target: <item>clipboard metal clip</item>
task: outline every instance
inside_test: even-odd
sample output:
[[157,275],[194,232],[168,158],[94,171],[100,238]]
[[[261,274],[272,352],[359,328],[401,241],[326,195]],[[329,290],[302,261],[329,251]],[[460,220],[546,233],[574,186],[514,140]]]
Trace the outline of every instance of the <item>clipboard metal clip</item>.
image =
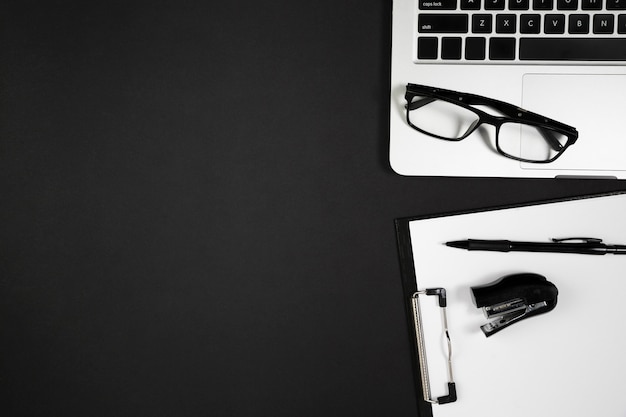
[[548,312],[556,307],[558,291],[555,285],[550,282],[542,275],[530,273],[520,273],[506,276],[488,284],[471,288],[474,304],[479,308],[483,308],[486,317],[494,320],[480,327],[486,338],[509,326],[524,319]]
[[[444,404],[453,402],[457,400],[456,387],[453,379],[452,366],[452,353],[450,337],[448,329],[446,307],[447,303],[446,298],[446,290],[443,288],[432,288],[415,292],[412,297],[412,301],[413,313],[417,343],[417,349],[424,400],[433,404]],[[438,296],[438,303],[442,310],[442,324],[447,343],[448,394],[435,398],[431,398],[430,382],[427,362],[421,313],[419,295]]]

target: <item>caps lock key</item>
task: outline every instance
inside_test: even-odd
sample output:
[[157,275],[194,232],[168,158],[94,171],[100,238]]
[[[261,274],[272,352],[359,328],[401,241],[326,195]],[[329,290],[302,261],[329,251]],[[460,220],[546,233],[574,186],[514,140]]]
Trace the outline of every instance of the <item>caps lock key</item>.
[[419,10],[456,10],[457,6],[457,0],[420,0],[419,5]]

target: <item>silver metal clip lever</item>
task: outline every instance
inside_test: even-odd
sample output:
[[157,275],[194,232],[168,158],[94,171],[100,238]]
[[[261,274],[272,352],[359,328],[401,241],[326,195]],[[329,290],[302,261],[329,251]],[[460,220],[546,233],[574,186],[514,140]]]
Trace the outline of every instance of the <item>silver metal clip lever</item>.
[[497,318],[494,320],[479,327],[487,337],[496,332],[513,324],[518,321],[536,314],[548,311],[548,302],[542,301],[532,304],[528,304],[522,299],[513,299],[495,305],[483,307],[484,314],[488,319]]
[[[444,404],[453,402],[457,400],[456,388],[453,377],[452,368],[452,353],[450,337],[448,329],[446,306],[447,306],[445,288],[432,288],[415,292],[412,297],[412,302],[415,330],[417,341],[417,349],[424,400],[433,404]],[[438,296],[438,303],[442,310],[442,321],[443,331],[447,340],[448,395],[438,397],[435,399],[431,398],[429,374],[425,346],[420,304],[419,299],[419,295]]]

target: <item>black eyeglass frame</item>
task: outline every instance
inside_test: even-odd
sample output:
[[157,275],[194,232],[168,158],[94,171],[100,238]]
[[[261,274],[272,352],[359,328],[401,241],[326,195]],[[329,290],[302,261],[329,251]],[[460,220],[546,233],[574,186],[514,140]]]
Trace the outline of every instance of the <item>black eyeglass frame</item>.
[[[576,142],[578,135],[576,128],[563,123],[499,100],[478,95],[422,85],[409,83],[406,87],[405,98],[407,102],[406,109],[406,116],[407,122],[411,127],[420,132],[439,139],[450,141],[460,141],[468,137],[482,124],[488,124],[494,126],[496,130],[496,149],[503,156],[523,162],[536,163],[548,163],[552,162],[562,155],[567,148]],[[439,136],[423,130],[416,126],[410,121],[409,112],[430,103],[436,99],[441,100],[457,105],[475,113],[479,118],[460,138],[450,138]],[[500,147],[498,138],[500,127],[505,123],[520,123],[538,128],[546,140],[557,153],[554,157],[544,161],[531,160],[514,156],[503,151]],[[487,106],[506,116],[495,116],[471,106]],[[567,139],[566,143],[562,146],[549,130],[555,131],[564,135]],[[414,102],[412,101],[416,95],[425,99]]]

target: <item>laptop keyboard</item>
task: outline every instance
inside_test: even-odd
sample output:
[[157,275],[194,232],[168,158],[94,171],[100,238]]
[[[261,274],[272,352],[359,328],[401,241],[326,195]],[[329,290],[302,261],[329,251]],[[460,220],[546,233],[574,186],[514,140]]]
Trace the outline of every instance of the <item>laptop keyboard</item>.
[[594,63],[626,64],[626,0],[417,0],[418,7],[417,26],[417,62],[450,63],[487,62],[510,63],[553,63],[557,64]]

